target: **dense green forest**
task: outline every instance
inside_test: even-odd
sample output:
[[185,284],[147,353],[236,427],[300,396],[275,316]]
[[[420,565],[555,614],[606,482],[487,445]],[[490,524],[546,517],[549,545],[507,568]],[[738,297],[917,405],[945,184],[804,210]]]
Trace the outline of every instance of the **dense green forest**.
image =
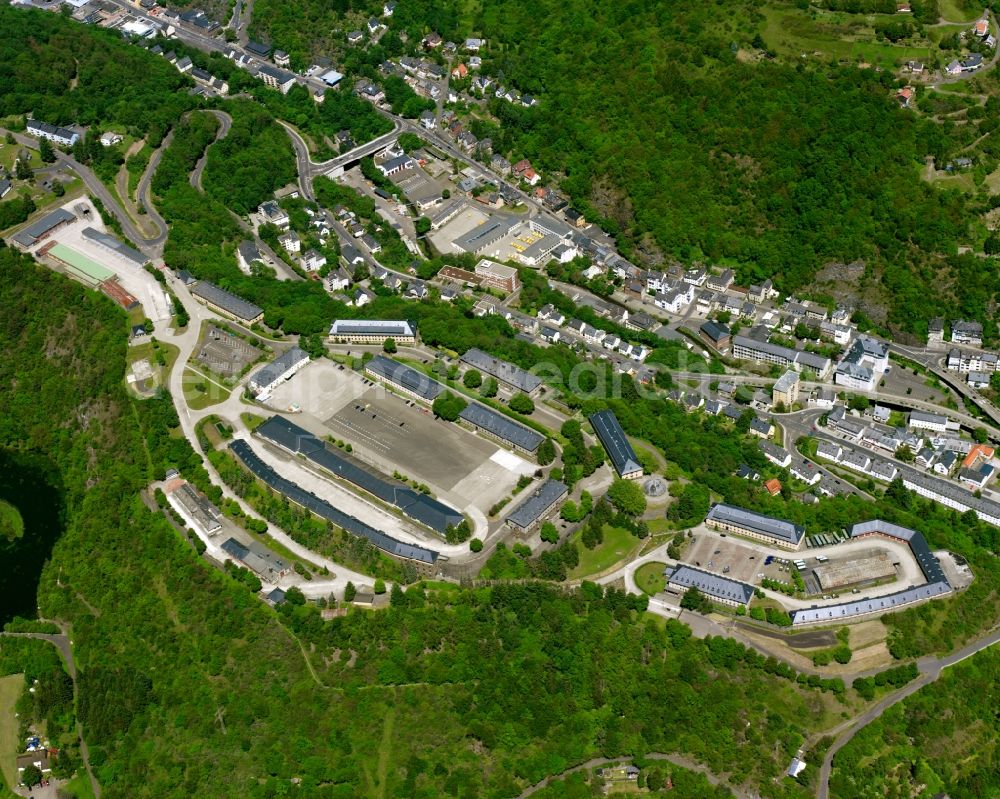
[[980,799],[1000,794],[1000,772],[997,767],[1000,720],[997,686],[1000,682],[1000,652],[994,647],[947,670],[936,682],[896,705],[862,731],[836,755],[830,786],[833,799],[880,799],[884,797],[933,797],[945,793],[953,799]]
[[54,14],[30,11],[5,4],[0,7],[0,28],[4,33],[0,43],[0,117],[28,114],[53,124],[72,125],[114,124],[156,146],[181,113],[197,105],[197,100],[186,92],[192,81],[168,63],[127,44],[117,32],[73,23]]

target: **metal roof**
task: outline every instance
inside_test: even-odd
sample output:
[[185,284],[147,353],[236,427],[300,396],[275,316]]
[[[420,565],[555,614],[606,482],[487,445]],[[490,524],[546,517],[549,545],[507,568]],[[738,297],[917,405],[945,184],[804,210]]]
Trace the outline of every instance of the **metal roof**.
[[461,513],[435,499],[366,469],[352,460],[329,448],[322,440],[290,421],[280,416],[273,416],[254,431],[258,436],[294,453],[299,454],[334,475],[354,484],[443,535],[449,526],[457,526],[465,518]]
[[197,282],[191,289],[191,293],[245,321],[249,321],[255,319],[263,313],[263,309],[256,305],[212,284],[202,280]]
[[530,527],[556,502],[568,492],[568,488],[564,483],[550,479],[537,489],[523,502],[508,515],[507,520],[522,528]]
[[340,319],[333,322],[330,329],[329,335],[333,337],[341,335],[375,335],[416,337],[416,324],[408,320],[364,320]]
[[825,621],[835,622],[855,616],[871,613],[892,611],[917,601],[943,595],[950,592],[951,588],[947,582],[935,582],[897,592],[892,594],[833,605],[791,611],[793,625],[824,622]]
[[610,410],[603,410],[590,415],[589,420],[611,459],[616,470],[620,476],[643,470],[635,453],[614,413]]
[[26,247],[33,246],[37,241],[51,230],[63,223],[72,221],[76,218],[69,212],[63,208],[59,208],[25,228],[13,237],[14,241]]
[[856,524],[850,530],[851,538],[871,534],[879,534],[905,541],[909,544],[911,551],[928,583],[943,582],[947,585],[948,581],[938,559],[933,554],[923,534],[917,531],[877,519]]
[[398,557],[433,564],[440,554],[436,551],[396,540],[383,532],[343,512],[292,482],[278,475],[272,468],[262,461],[245,440],[235,440],[230,445],[230,449],[255,476],[296,503],[339,526],[349,533],[364,538],[376,547]]
[[730,524],[750,530],[760,534],[797,545],[801,541],[806,528],[786,520],[779,519],[727,504],[718,503],[712,506],[706,520]]
[[425,374],[408,366],[378,354],[368,362],[365,368],[371,374],[401,387],[416,394],[427,401],[432,401],[440,395],[445,389],[442,385]]
[[139,266],[145,265],[150,259],[135,249],[125,244],[114,237],[90,227],[86,227],[81,232],[81,237],[111,250],[123,258]]
[[543,435],[519,424],[500,413],[478,403],[470,403],[459,414],[460,418],[467,422],[481,428],[503,440],[530,452],[534,452],[544,439]]
[[463,362],[524,392],[531,393],[541,385],[541,379],[522,368],[512,363],[498,359],[477,348],[472,348],[460,357]]
[[261,388],[267,388],[283,377],[286,372],[304,360],[309,360],[309,355],[297,346],[294,346],[270,363],[263,366],[251,377],[250,382]]
[[753,596],[755,590],[751,585],[692,567],[685,564],[680,564],[672,572],[668,572],[668,582],[677,585],[688,588],[694,587],[710,597],[723,600],[747,604]]

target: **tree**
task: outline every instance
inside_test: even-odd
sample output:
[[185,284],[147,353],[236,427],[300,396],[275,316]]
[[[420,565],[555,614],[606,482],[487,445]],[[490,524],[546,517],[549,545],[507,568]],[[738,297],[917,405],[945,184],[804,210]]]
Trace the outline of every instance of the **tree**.
[[558,543],[559,537],[558,529],[556,527],[552,522],[547,521],[543,523],[540,532],[540,536],[542,541],[547,543],[554,544]]
[[433,413],[438,417],[447,421],[455,421],[459,418],[459,414],[464,410],[467,404],[463,398],[450,392],[446,392],[434,400],[432,407]]
[[397,348],[395,340],[392,338],[386,338],[383,344],[383,351],[386,353],[392,354],[397,352]]
[[987,429],[981,426],[975,428],[972,432],[975,441],[982,444],[987,442],[989,435]]
[[373,590],[376,595],[381,595],[385,594],[386,590],[386,586],[384,580],[380,578],[375,580]]
[[608,489],[607,498],[617,509],[631,516],[639,516],[646,510],[646,498],[640,485],[635,481],[630,480],[616,479]]
[[48,139],[42,138],[39,143],[39,151],[41,159],[44,163],[52,163],[57,159],[53,148]]
[[398,138],[397,142],[400,149],[405,153],[409,153],[423,146],[423,142],[420,137],[413,133],[409,132],[403,132]]
[[546,438],[539,446],[536,454],[536,458],[539,465],[545,466],[553,462],[556,454],[554,444],[551,438]]
[[472,531],[467,519],[463,519],[458,525],[447,525],[445,536],[448,544],[456,544],[463,543],[471,537]]
[[40,784],[43,777],[41,770],[33,764],[30,764],[24,768],[21,779],[23,784],[30,788]]
[[490,398],[495,397],[498,391],[498,383],[495,378],[490,377],[485,380],[480,391],[480,395],[485,398]]
[[15,172],[15,177],[20,180],[30,180],[33,176],[33,171],[27,159],[19,158],[16,163]]
[[65,188],[61,181],[55,179],[52,184],[52,190],[53,194],[57,197],[61,197],[65,195]]
[[394,583],[390,593],[390,604],[394,607],[406,607],[408,604],[406,595],[399,583]]
[[508,404],[511,409],[518,413],[527,415],[532,413],[535,408],[533,400],[526,394],[522,393],[518,393],[512,396]]
[[418,236],[423,236],[430,232],[432,225],[431,220],[424,216],[421,216],[415,220],[414,225],[415,231]]
[[481,552],[483,548],[483,543],[479,538],[474,538],[469,541],[470,550],[475,553]]
[[463,377],[463,384],[468,388],[472,389],[480,387],[483,382],[482,374],[477,369],[469,369]]
[[345,587],[344,596],[344,601],[348,603],[353,602],[355,598],[357,593],[357,589],[353,583],[349,581]]
[[680,603],[682,609],[705,612],[711,608],[711,601],[696,587],[692,585],[685,593]]

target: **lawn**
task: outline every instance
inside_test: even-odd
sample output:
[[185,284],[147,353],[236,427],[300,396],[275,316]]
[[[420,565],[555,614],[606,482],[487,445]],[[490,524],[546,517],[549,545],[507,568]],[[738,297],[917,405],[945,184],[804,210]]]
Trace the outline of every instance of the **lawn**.
[[189,366],[185,369],[182,381],[184,398],[189,407],[194,410],[200,410],[222,402],[229,398],[231,391],[213,379]]
[[24,683],[23,674],[15,674],[0,678],[0,770],[7,785],[12,786],[16,785],[17,774],[15,766],[16,755],[20,750],[18,738],[19,725],[15,713],[15,705],[23,689]]
[[659,562],[651,562],[644,564],[637,569],[635,573],[635,582],[642,591],[651,596],[664,590],[666,583],[666,577],[664,573],[666,568],[666,564]]
[[254,430],[267,419],[256,414],[245,412],[240,415],[242,421],[250,431]]
[[157,386],[166,384],[170,373],[179,355],[179,347],[160,341],[156,341],[165,363],[161,366],[156,363],[156,351],[152,342],[145,343],[129,347],[127,355],[128,364],[130,365],[143,359],[147,359],[154,372],[153,382]]
[[[626,559],[641,546],[641,542],[627,530],[606,525],[603,534],[603,543],[591,550],[581,545],[578,547],[580,554],[580,563],[566,576],[570,580],[581,579],[607,570],[612,566]],[[572,538],[575,544],[580,542],[581,532],[576,532]]]
[[983,9],[982,4],[965,0],[939,0],[939,10],[942,18],[951,22],[971,22],[977,19],[981,16]]
[[81,766],[79,773],[68,783],[62,787],[61,791],[66,791],[76,799],[95,799],[92,787],[85,769]]

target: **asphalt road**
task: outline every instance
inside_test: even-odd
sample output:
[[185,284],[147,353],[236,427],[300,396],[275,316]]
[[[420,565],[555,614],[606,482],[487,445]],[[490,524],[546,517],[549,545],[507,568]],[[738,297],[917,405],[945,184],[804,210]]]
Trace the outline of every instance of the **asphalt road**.
[[[192,186],[200,192],[204,191],[202,185],[202,174],[207,163],[208,155],[209,145],[197,163],[190,175],[190,182]],[[220,125],[217,131],[215,142],[220,141],[226,137],[231,129],[232,119],[229,114],[218,110],[209,110],[208,112],[215,116],[219,120]]]
[[927,658],[916,662],[921,676],[897,692],[877,703],[854,720],[850,727],[840,733],[828,751],[821,767],[816,799],[829,799],[829,781],[835,755],[866,726],[879,717],[889,708],[938,679],[945,669],[982,651],[1000,641],[1000,631],[994,631],[947,656],[940,658]]

